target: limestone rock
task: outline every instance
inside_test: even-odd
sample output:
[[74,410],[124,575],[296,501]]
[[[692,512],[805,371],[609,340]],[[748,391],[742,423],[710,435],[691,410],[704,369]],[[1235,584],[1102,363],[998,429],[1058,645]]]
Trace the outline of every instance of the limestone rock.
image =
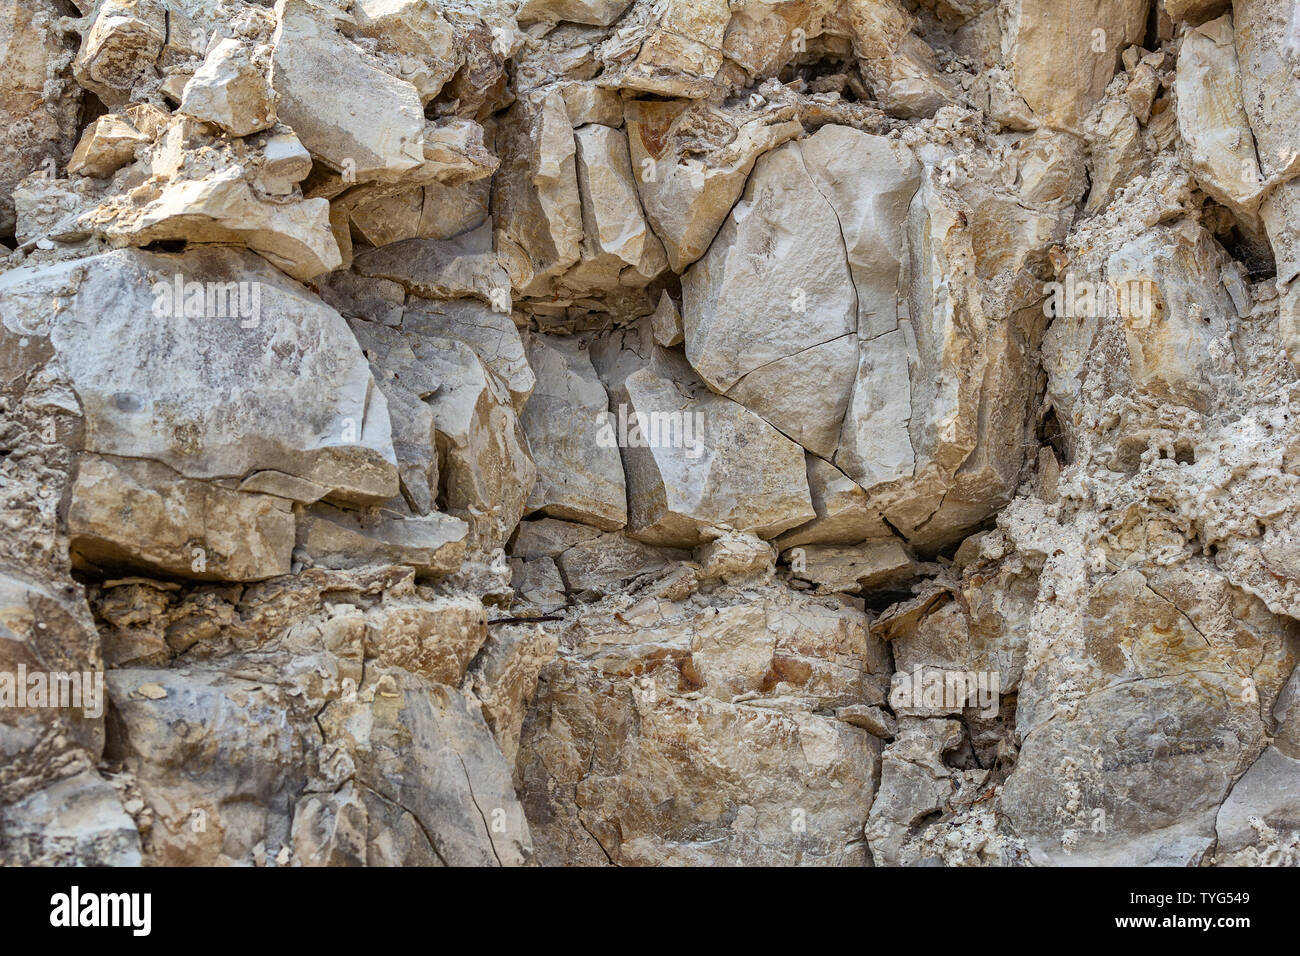
[[578,342],[554,337],[531,336],[528,343],[528,363],[539,382],[520,420],[537,466],[538,476],[526,503],[530,513],[540,512],[556,518],[587,523],[611,532],[627,524],[627,504],[622,462],[614,441],[602,442],[602,437],[612,437],[615,422],[608,408],[608,398],[587,355]]
[[1296,842],[1300,831],[1300,821],[1290,798],[1300,769],[1300,762],[1270,746],[1237,782],[1220,809],[1216,822],[1216,861],[1239,865],[1294,865],[1298,862]]
[[503,256],[512,286],[526,293],[542,292],[548,281],[578,261],[583,233],[582,210],[576,175],[576,143],[561,90],[522,98],[512,109],[497,136],[497,148],[502,158],[501,173],[494,187],[494,209],[497,249]]
[[[737,398],[817,454],[827,457],[833,453],[855,368],[857,319],[853,291],[837,217],[807,172],[799,145],[788,144],[759,160],[741,203],[733,210],[707,254],[683,279],[683,313],[687,357],[711,388]],[[806,376],[821,383],[815,396],[797,383]]]
[[[80,590],[70,582],[63,590],[12,572],[0,576],[0,600],[5,619],[0,629],[0,670],[7,677],[8,694],[16,694],[18,679],[24,672],[78,675],[54,689],[60,701],[90,676],[80,700],[67,699],[69,706],[41,706],[29,684],[28,707],[11,698],[1,711],[0,753],[5,757],[0,776],[0,792],[9,806],[48,786],[86,771],[88,778],[64,784],[50,794],[34,797],[35,805],[46,818],[64,797],[85,791],[87,804],[102,804],[101,783],[91,779],[104,745],[106,699],[94,676],[103,672],[103,662],[93,620]],[[7,814],[3,832],[31,827],[20,810]],[[32,835],[40,846],[39,831]]]
[[97,119],[83,135],[68,163],[69,174],[105,178],[110,176],[123,166],[134,160],[136,149],[142,145],[151,142],[150,138],[139,131],[123,116],[110,114]]
[[202,121],[216,125],[233,136],[247,136],[273,126],[276,120],[274,97],[267,75],[271,51],[266,48],[252,50],[235,39],[225,39],[216,44],[209,52],[203,64],[188,82],[182,95],[180,111]]
[[0,842],[8,859],[43,866],[139,866],[141,862],[140,837],[133,820],[124,812],[118,792],[92,770],[83,770],[6,806],[0,814]]
[[[626,380],[628,435],[623,454],[628,495],[628,534],[649,543],[670,546],[692,546],[702,541],[702,533],[710,526],[721,525],[771,538],[814,517],[808,493],[802,450],[771,426],[735,402],[707,390],[681,362],[672,372],[673,378],[662,377],[649,367],[633,374]],[[760,473],[743,467],[740,448],[766,462]]]
[[[1147,0],[1088,0],[1063,11],[1046,0],[1017,0],[1009,6],[1003,37],[1015,86],[1039,121],[1054,128],[1077,130],[1093,103],[1099,98],[1116,71],[1120,51],[1142,40],[1148,7]],[[1061,56],[1061,50],[1072,50],[1071,56]]]
[[336,30],[335,15],[326,7],[307,0],[277,0],[272,70],[273,86],[279,97],[278,112],[314,157],[356,182],[393,179],[420,166],[424,160],[422,146],[425,121],[420,97],[414,85],[384,72]]
[[871,507],[866,493],[833,465],[813,455],[806,455],[807,478],[816,518],[779,536],[774,542],[783,549],[808,544],[855,544],[871,538],[884,539],[890,531],[877,510]]
[[1289,0],[472,0],[0,0],[0,865],[460,866],[465,865],[1296,865],[1300,858],[1300,126],[1300,15]]
[[403,58],[403,78],[414,85],[425,104],[434,99],[461,64],[463,51],[457,49],[456,30],[431,0],[360,0],[352,9],[356,35],[373,39],[380,49]]
[[105,0],[96,5],[82,34],[81,45],[74,62],[74,74],[79,84],[96,95],[106,106],[115,107],[127,100],[135,86],[155,71],[155,65],[162,52],[167,35],[167,6],[160,0]]
[[[771,589],[758,601],[696,610],[671,605],[634,622],[597,618],[576,628],[576,643],[543,671],[535,707],[525,724],[519,759],[528,812],[542,864],[614,862],[620,864],[706,863],[726,859],[792,864],[861,863],[860,833],[879,757],[879,741],[862,730],[781,702],[799,698],[848,705],[862,699],[862,673],[883,666],[860,612],[827,607]],[[697,792],[690,789],[720,775],[728,784]]]
[[537,377],[516,325],[510,316],[471,300],[430,301],[410,298],[402,318],[402,329],[424,335],[441,336],[462,342],[471,348],[483,363],[503,380],[511,396],[511,402],[516,411],[522,413],[534,393]]
[[527,561],[542,557],[554,558],[576,544],[599,537],[601,533],[596,527],[550,518],[543,518],[539,520],[525,520],[520,523],[512,540],[510,553]]
[[655,548],[620,533],[606,533],[574,544],[557,555],[555,560],[563,576],[568,589],[576,593],[590,592],[609,593],[638,576],[660,572],[675,558],[681,560],[687,557],[686,552]]
[[581,260],[565,281],[569,284],[615,286],[626,269],[647,281],[662,272],[667,263],[662,246],[645,221],[637,194],[625,135],[620,131],[596,124],[586,124],[575,131],[576,171],[583,214],[584,237]]
[[539,557],[528,561],[511,558],[511,588],[515,591],[516,603],[534,607],[543,612],[549,612],[566,606],[568,602],[565,583],[554,561],[548,557]]
[[628,6],[631,0],[527,0],[519,9],[517,16],[521,24],[543,21],[548,22],[563,21],[601,26],[608,26],[617,20]]
[[1188,32],[1181,47],[1176,75],[1177,104],[1180,133],[1192,152],[1192,169],[1203,188],[1221,202],[1244,212],[1251,212],[1257,206],[1261,182],[1253,135],[1242,101],[1237,53],[1233,43],[1232,17],[1227,15]]
[[316,566],[334,568],[356,567],[375,563],[408,565],[425,575],[452,573],[459,570],[463,559],[468,525],[459,519],[438,513],[416,516],[381,516],[375,519],[323,506],[319,506],[297,523],[297,542]]
[[288,501],[270,496],[227,490],[199,480],[181,479],[159,464],[86,456],[79,465],[67,517],[70,546],[76,559],[92,567],[138,566],[155,573],[208,580],[252,581],[289,573],[295,522]]
[[[185,674],[169,669],[128,668],[108,672],[108,684],[122,725],[117,758],[140,779],[143,800],[152,811],[153,861],[175,865],[211,865],[249,861],[256,843],[278,846],[288,843],[294,799],[306,783],[309,713],[272,680],[230,679],[221,670],[204,669]],[[169,730],[179,723],[188,729],[183,736]]]
[[704,254],[735,203],[745,189],[746,179],[760,155],[799,134],[798,124],[790,122],[774,123],[759,117],[740,126],[724,149],[710,153],[703,159],[685,154],[681,140],[699,108],[671,102],[632,100],[627,105],[627,124],[631,161],[637,176],[636,182],[647,218],[664,245],[670,268],[679,273]]
[[362,253],[355,258],[354,269],[363,276],[385,278],[399,283],[410,293],[422,298],[439,300],[476,297],[498,308],[509,305],[510,280],[493,254],[490,222],[476,229],[444,241],[410,239]]
[[799,566],[791,571],[794,576],[816,584],[820,591],[837,592],[880,591],[899,586],[910,580],[916,574],[914,559],[900,540],[890,539],[853,546],[835,545],[810,545],[782,555],[790,561],[793,555]]
[[75,261],[45,268],[12,270],[0,280],[0,293],[8,310],[21,306],[43,312],[46,325],[32,329],[49,340],[67,373],[85,419],[85,450],[101,455],[149,459],[193,479],[239,478],[259,470],[277,470],[324,486],[340,499],[371,503],[395,493],[395,470],[386,407],[344,321],[332,310],[250,254],[232,250],[205,249],[175,256],[122,250],[88,261]]
[[475,660],[471,669],[471,685],[482,706],[483,714],[497,741],[508,766],[515,767],[522,726],[537,689],[539,676],[558,651],[557,636],[541,629],[513,625],[494,628],[481,654]]
[[0,69],[5,80],[0,95],[0,234],[9,234],[15,225],[11,193],[20,180],[43,166],[52,176],[77,140],[80,91],[70,79],[63,39],[57,29],[57,19],[61,12],[55,0],[10,0],[0,5]]
[[468,666],[488,638],[487,618],[482,603],[470,597],[436,599],[432,601],[391,599],[371,610],[367,616],[365,659],[377,661],[381,666],[397,667],[428,681],[453,687],[459,686]]
[[502,546],[518,524],[537,473],[506,383],[464,343],[414,331],[398,331],[363,320],[351,324],[363,349],[371,358],[380,389],[393,396],[404,492],[415,507],[427,511],[436,496],[449,513],[468,522],[470,530],[466,545],[469,553],[490,552]]
[[[433,852],[447,865],[524,865],[533,855],[529,826],[513,791],[509,770],[480,712],[455,690],[439,684],[428,684],[403,671],[371,666],[361,693],[354,700],[333,701],[319,718],[326,737],[340,740],[354,755],[358,782],[390,803],[408,809],[432,841]],[[493,828],[490,821],[502,820],[505,828]]]

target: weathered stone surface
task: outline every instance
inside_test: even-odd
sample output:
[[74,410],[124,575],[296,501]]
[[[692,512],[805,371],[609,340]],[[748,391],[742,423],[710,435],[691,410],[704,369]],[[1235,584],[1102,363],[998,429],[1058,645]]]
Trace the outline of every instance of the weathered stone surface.
[[608,533],[576,543],[559,553],[555,558],[568,590],[578,593],[588,592],[609,593],[637,577],[662,571],[673,559],[684,560],[688,555],[685,551],[656,548],[618,533]]
[[[332,702],[319,719],[327,737],[339,739],[354,755],[357,781],[389,802],[410,812],[429,836],[437,857],[448,865],[522,865],[532,860],[532,838],[511,784],[510,772],[478,708],[472,708],[459,692],[439,684],[427,684],[402,670],[371,666],[356,698]],[[505,827],[491,827],[499,819]]]
[[123,166],[134,160],[137,148],[152,140],[135,128],[124,116],[110,114],[99,118],[88,128],[77,145],[68,164],[69,174],[104,178],[109,177]]
[[[895,402],[906,395],[906,361],[887,334],[898,330],[906,208],[919,183],[917,164],[904,146],[842,127],[827,126],[804,143],[786,145],[759,160],[741,203],[732,212],[706,256],[683,279],[683,311],[687,356],[709,385],[748,406],[818,456],[828,459],[840,453],[861,463],[890,460],[885,449],[856,447],[890,432],[857,404],[845,419],[854,395],[884,392]],[[887,358],[877,358],[877,340]],[[891,383],[871,381],[890,374]]]
[[679,273],[705,253],[728,213],[745,188],[746,179],[760,154],[799,134],[798,124],[790,122],[774,124],[763,119],[755,119],[737,129],[734,140],[722,150],[710,152],[703,158],[685,154],[681,140],[685,132],[679,133],[696,108],[672,102],[632,100],[627,104],[627,126],[632,164],[637,174],[636,183],[649,221],[663,243],[670,267]]
[[1241,80],[1230,14],[1188,32],[1179,53],[1176,86],[1179,132],[1191,151],[1191,168],[1201,186],[1219,201],[1245,212],[1252,212],[1258,203],[1261,181],[1249,119],[1242,104]]
[[[0,579],[0,609],[4,610],[0,633],[0,673],[8,684],[6,706],[0,709],[0,754],[5,758],[0,773],[0,792],[6,805],[14,805],[34,792],[32,812],[55,827],[59,824],[49,816],[63,800],[83,801],[110,814],[99,792],[104,785],[91,779],[104,746],[106,701],[102,689],[95,698],[94,674],[102,674],[103,662],[93,620],[78,588],[70,582],[60,590],[22,574],[7,572]],[[89,675],[89,695],[76,702],[84,706],[43,707],[33,694],[27,707],[14,698],[19,676],[22,672],[76,674],[78,686]],[[4,835],[28,832],[37,857],[47,851],[81,853],[76,846],[50,851],[62,841],[43,842],[24,812],[14,807],[0,827]],[[41,797],[41,788],[52,785],[59,788]],[[69,833],[81,832],[81,825],[69,822]],[[24,858],[7,849],[10,859]]]
[[351,176],[354,182],[395,178],[420,166],[425,161],[421,146],[425,122],[420,96],[414,86],[379,69],[362,51],[337,33],[333,12],[308,0],[277,0],[272,75],[281,120],[290,125],[311,154],[334,170]]
[[473,296],[491,304],[508,306],[510,281],[493,253],[490,223],[446,241],[411,239],[363,253],[355,258],[354,269],[363,276],[383,278],[397,282],[411,294],[425,299],[450,300]]
[[121,251],[92,260],[9,272],[0,279],[0,293],[14,322],[25,308],[42,317],[29,331],[48,338],[67,374],[85,420],[85,450],[102,455],[149,459],[194,479],[239,478],[260,470],[273,469],[326,486],[337,497],[365,502],[391,497],[396,489],[387,409],[342,318],[317,299],[246,253],[213,249],[173,256]]
[[[108,195],[102,202],[88,196],[84,210],[51,237],[62,242],[80,241],[92,235],[115,247],[177,241],[248,246],[291,277],[307,281],[341,265],[341,251],[330,226],[330,206],[324,198],[301,199],[293,184],[307,174],[301,157],[282,155],[293,139],[288,133],[278,133],[253,145],[216,134],[216,128],[179,115],[157,126],[152,150],[130,169],[136,179],[149,179],[142,187]],[[136,111],[135,120],[148,127],[148,116]]]
[[497,247],[514,287],[529,294],[543,291],[550,280],[578,261],[583,233],[583,219],[576,172],[576,143],[561,90],[538,94],[521,99],[512,109],[497,136],[497,148],[502,158],[501,172],[494,187],[493,205]]
[[[790,143],[760,159],[740,204],[732,211],[706,255],[683,279],[683,314],[687,358],[713,389],[746,403],[775,426],[825,458],[833,453],[856,366],[856,314],[853,287],[843,252],[843,242],[836,214],[809,176],[799,146]],[[820,383],[814,394],[800,384],[805,376]],[[745,380],[753,372],[757,381]]]
[[440,336],[462,342],[471,348],[483,363],[503,380],[510,394],[513,407],[521,414],[534,391],[537,379],[518,329],[510,316],[472,300],[429,301],[409,298],[401,323],[403,330],[425,335]]
[[[665,370],[672,378],[663,377],[650,367],[630,375],[624,383],[628,421],[639,415],[646,424],[638,437],[630,431],[623,456],[629,503],[628,534],[649,543],[676,547],[696,545],[710,526],[723,525],[769,538],[813,518],[801,449],[761,419],[730,399],[714,394],[692,376],[684,362],[665,359]],[[766,463],[761,471],[750,470],[743,463],[750,455]]]
[[390,598],[367,614],[365,646],[365,659],[377,661],[382,666],[397,667],[433,683],[457,687],[465,675],[468,666],[488,638],[487,617],[482,603],[470,597],[432,599]]
[[587,525],[549,518],[537,520],[525,520],[520,523],[512,540],[510,553],[525,560],[532,560],[539,557],[554,558],[576,544],[599,537],[601,533],[598,529]]
[[697,610],[665,603],[632,621],[589,612],[562,641],[560,657],[543,671],[536,705],[525,725],[519,765],[541,863],[706,863],[724,860],[777,863],[862,863],[860,833],[879,755],[879,740],[853,726],[809,713],[805,706],[847,705],[862,699],[864,671],[873,672],[884,662],[860,612],[826,606],[771,588],[761,598]]
[[617,20],[629,5],[630,0],[526,0],[516,14],[522,25],[540,21],[552,22],[563,21],[601,26],[608,26]]
[[[288,840],[293,800],[306,782],[305,752],[308,747],[303,707],[270,680],[232,679],[220,671],[204,670],[186,675],[170,669],[128,668],[109,672],[107,679],[122,730],[115,756],[140,779],[142,799],[153,810],[153,861],[175,865],[206,865],[250,861],[255,844],[284,845]],[[188,728],[184,736],[170,731],[179,722]]]
[[409,565],[422,574],[444,574],[459,571],[464,555],[468,526],[460,519],[437,513],[415,516],[382,516],[375,518],[318,505],[314,510],[300,519],[297,528],[297,542],[317,567],[346,568],[378,563]]
[[799,567],[792,570],[793,576],[814,583],[821,592],[885,591],[904,584],[916,576],[914,559],[900,540],[892,538],[853,546],[837,545],[810,545],[782,555],[788,560],[797,560]]
[[167,6],[160,0],[106,0],[96,5],[85,21],[80,47],[73,65],[76,80],[81,86],[95,94],[106,106],[115,107],[128,99],[134,87],[155,73],[155,64],[162,52],[167,35]]
[[565,583],[554,561],[548,557],[539,557],[528,561],[515,558],[510,560],[511,574],[511,587],[515,593],[516,605],[531,606],[543,612],[549,612],[566,606],[568,602]]
[[427,512],[436,497],[449,513],[469,523],[470,533],[465,545],[469,553],[490,552],[503,546],[520,520],[537,473],[506,383],[465,343],[414,331],[394,330],[371,322],[355,321],[351,325],[378,373],[379,388],[393,397],[405,493],[415,508]]
[[520,421],[537,465],[537,479],[526,503],[530,513],[540,512],[553,517],[590,524],[605,531],[617,530],[627,523],[627,504],[622,465],[617,445],[601,438],[612,436],[616,421],[608,410],[608,398],[585,350],[575,340],[531,335],[527,345],[528,364],[539,381]]
[[541,671],[555,657],[558,647],[558,638],[539,627],[504,626],[494,628],[481,654],[476,658],[471,668],[470,685],[481,704],[484,718],[493,732],[508,766],[515,767],[522,726],[537,688]]
[[1278,865],[1293,866],[1300,864],[1297,843],[1300,838],[1300,819],[1293,797],[1300,774],[1300,761],[1285,755],[1277,748],[1268,747],[1237,782],[1221,807],[1215,824],[1215,861],[1230,865]]
[[783,549],[806,544],[854,544],[872,538],[880,539],[889,535],[889,529],[877,510],[873,509],[864,490],[833,465],[813,455],[806,455],[807,477],[812,503],[816,516],[812,521],[784,533],[774,540]]
[[229,490],[201,481],[181,478],[160,464],[86,455],[79,463],[66,521],[72,552],[84,564],[104,570],[119,566],[138,566],[155,573],[208,580],[252,581],[289,573],[295,523],[289,500]]
[[360,0],[352,6],[356,35],[373,39],[383,51],[402,57],[403,78],[415,86],[424,104],[436,97],[461,64],[464,51],[457,48],[456,31],[432,0]]
[[1015,0],[1009,7],[1002,36],[1016,88],[1039,121],[1054,128],[1075,130],[1113,77],[1121,50],[1141,41],[1147,18],[1148,0],[1087,0],[1063,9],[1045,0]]
[[202,121],[214,124],[233,136],[242,137],[270,128],[276,121],[274,94],[267,75],[270,67],[271,51],[265,47],[253,49],[234,39],[223,39],[209,51],[203,64],[185,86],[179,111]]
[[619,130],[593,123],[575,129],[575,167],[582,209],[584,234],[581,261],[575,268],[577,275],[567,278],[567,282],[611,287],[617,284],[624,270],[629,270],[649,281],[666,268],[666,258],[661,244],[645,221],[637,195],[626,135]]
[[7,805],[0,812],[0,858],[10,862],[42,866],[139,866],[141,862],[140,837],[133,820],[124,812],[118,792],[92,770],[84,770]]
[[44,164],[52,172],[64,161],[77,138],[80,94],[69,75],[63,39],[57,29],[57,19],[61,12],[54,0],[8,0],[0,6],[0,67],[5,80],[0,93],[0,234],[9,234],[15,225],[11,192],[21,180]]
[[[308,866],[525,864],[1280,865],[1300,862],[1300,244],[1300,15],[1287,0],[780,0],[511,0],[0,0],[0,864]],[[10,700],[21,667],[69,694],[106,676],[107,693],[82,704]]]

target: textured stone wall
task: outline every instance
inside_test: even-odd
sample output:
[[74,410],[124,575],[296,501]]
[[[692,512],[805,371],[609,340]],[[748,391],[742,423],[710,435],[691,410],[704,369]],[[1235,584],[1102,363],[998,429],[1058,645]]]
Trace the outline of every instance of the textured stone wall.
[[1300,17],[1286,0],[53,0],[0,0],[0,862],[131,865],[1300,864]]

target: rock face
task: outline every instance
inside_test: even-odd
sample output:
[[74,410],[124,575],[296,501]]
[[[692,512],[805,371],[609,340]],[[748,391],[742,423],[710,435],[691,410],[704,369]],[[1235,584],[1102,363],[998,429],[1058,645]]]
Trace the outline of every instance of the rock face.
[[786,865],[1300,865],[1300,415],[1300,20],[1285,0],[926,0],[542,0],[439,3],[432,0],[0,0],[0,865]]

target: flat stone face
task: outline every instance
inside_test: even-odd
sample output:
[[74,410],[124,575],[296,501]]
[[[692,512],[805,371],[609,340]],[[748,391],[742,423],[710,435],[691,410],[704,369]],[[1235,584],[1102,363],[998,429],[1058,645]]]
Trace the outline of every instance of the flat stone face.
[[[325,733],[344,742],[354,753],[359,781],[388,801],[409,810],[432,837],[432,845],[439,859],[453,866],[522,865],[532,858],[531,838],[525,818],[511,786],[510,772],[482,716],[458,691],[440,684],[427,685],[400,669],[389,670],[377,664],[370,669],[375,696],[366,702],[359,697],[331,705],[321,717]],[[503,810],[506,832],[491,829],[482,807]]]
[[679,273],[705,253],[729,211],[744,190],[747,177],[759,155],[800,133],[796,123],[771,123],[758,118],[741,126],[724,162],[713,166],[684,152],[682,121],[694,112],[679,101],[632,100],[627,107],[627,126],[631,158],[637,175],[636,184],[648,219],[664,244],[671,269]]
[[[646,422],[639,437],[630,431],[623,457],[629,497],[628,533],[651,544],[686,547],[700,542],[702,531],[716,523],[769,538],[813,518],[801,449],[743,406],[691,383],[689,371],[679,367],[677,379],[661,377],[649,368],[636,372],[625,381],[628,414]],[[761,471],[746,468],[740,449],[759,456],[766,464]],[[678,383],[687,385],[689,398],[685,399]]]
[[265,47],[255,50],[233,39],[226,39],[217,44],[184,89],[181,106],[182,111],[202,121],[212,123],[235,136],[246,136],[270,128],[276,121],[274,94],[267,77],[270,60],[270,49]]
[[608,397],[586,353],[576,341],[554,337],[531,336],[528,343],[528,361],[539,380],[520,421],[537,465],[537,479],[529,496],[527,509],[559,518],[587,523],[606,531],[616,530],[627,523],[627,503],[622,461],[616,443],[601,441],[602,435],[611,436],[617,421],[608,410]]
[[687,354],[696,370],[713,388],[726,392],[750,372],[857,330],[853,289],[843,252],[843,244],[834,210],[817,189],[806,169],[798,145],[787,145],[760,159],[740,204],[732,210],[705,258],[690,270],[683,282],[683,312]]
[[[1044,0],[1017,0],[1009,9],[1009,28],[1004,35],[1011,51],[1011,67],[1017,90],[1041,121],[1056,128],[1073,129],[1080,123],[1114,74],[1119,53],[1129,45],[1140,41],[1146,24],[1147,3],[1143,0],[1085,0],[1064,10]],[[1073,55],[1061,56],[1063,50],[1072,51]]]
[[1230,15],[1226,15],[1189,32],[1179,54],[1177,77],[1179,132],[1192,150],[1192,166],[1202,187],[1222,201],[1250,211],[1257,204],[1260,176],[1254,138],[1241,95],[1241,77]]
[[276,30],[273,42],[273,77],[281,118],[293,128],[308,150],[338,172],[349,171],[358,180],[394,178],[419,166],[424,161],[421,148],[424,120],[422,105],[415,87],[380,70],[335,30],[332,16],[309,0],[279,0],[276,7]]
[[[519,759],[526,795],[525,804],[542,864],[568,862],[635,864],[707,864],[726,860],[861,864],[860,831],[879,759],[880,742],[861,728],[808,711],[862,702],[865,692],[863,675],[883,666],[882,646],[868,635],[865,616],[844,607],[838,611],[770,587],[754,590],[746,601],[698,610],[666,601],[635,623],[596,609],[582,615],[560,641],[565,650],[545,669],[535,706],[524,726]],[[793,807],[820,824],[803,832],[789,829]]]
[[88,455],[79,464],[67,520],[71,551],[81,561],[98,568],[142,566],[156,573],[209,580],[251,581],[289,573],[295,525],[289,502],[272,496],[231,491],[200,481],[177,479],[167,469],[151,463],[113,460]]
[[54,347],[85,418],[85,449],[98,454],[153,460],[190,479],[237,478],[268,468],[324,485],[343,498],[378,501],[395,493],[395,467],[386,405],[342,317],[250,255],[224,250],[209,250],[175,257],[124,251],[40,270],[15,270],[0,279],[11,323],[35,322]]

